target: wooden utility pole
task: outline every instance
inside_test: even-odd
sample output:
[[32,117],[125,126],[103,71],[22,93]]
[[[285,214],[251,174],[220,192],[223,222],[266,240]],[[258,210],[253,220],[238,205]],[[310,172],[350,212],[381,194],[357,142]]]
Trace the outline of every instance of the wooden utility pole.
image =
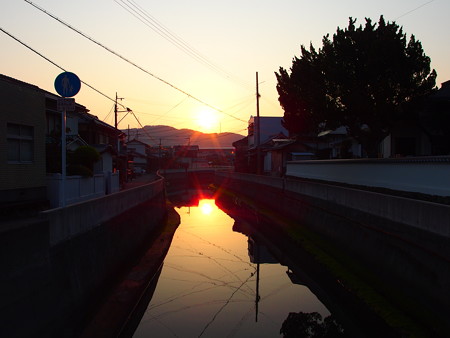
[[125,110],[119,111],[118,108],[118,103],[117,105],[118,100],[122,100],[125,98],[120,98],[117,96],[117,92],[116,91],[115,102],[114,111],[115,129],[118,129],[118,113],[124,112],[128,112],[132,111],[128,108]]
[[162,149],[161,142],[161,138],[159,138],[159,145],[158,160],[158,169],[161,170],[161,147]]
[[256,122],[254,127],[256,127],[254,133],[255,131],[256,140],[255,140],[257,156],[257,174],[261,174],[261,161],[260,140],[260,121],[259,102],[260,94],[259,94],[258,73],[257,71],[256,74],[256,107],[257,109]]
[[117,93],[116,91],[115,102],[114,110],[115,124],[115,128],[116,130],[118,126],[117,119],[117,112],[118,114],[117,104],[118,96],[117,98]]

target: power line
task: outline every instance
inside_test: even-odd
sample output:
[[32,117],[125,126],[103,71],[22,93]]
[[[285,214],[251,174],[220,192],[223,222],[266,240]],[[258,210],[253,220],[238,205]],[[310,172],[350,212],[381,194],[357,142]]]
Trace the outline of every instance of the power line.
[[170,112],[179,106],[183,103],[189,98],[187,97],[184,98],[184,99],[171,108],[166,112],[162,115],[158,117],[149,123],[151,124],[163,117],[164,117]]
[[[67,71],[66,69],[59,65],[42,54],[16,37],[2,28],[0,26],[0,30],[7,35],[19,43],[39,56],[63,71]],[[80,79],[81,83],[85,85],[111,101],[115,102],[115,100],[102,92],[84,81]],[[125,109],[126,107],[122,105]]]
[[152,140],[157,143],[154,144],[158,145],[158,141],[147,132],[144,127],[141,123],[138,118],[134,113],[133,111],[130,111],[132,115],[133,115],[137,122],[138,122],[139,126],[141,126],[141,130]]
[[193,58],[197,61],[223,76],[227,79],[235,82],[243,86],[248,89],[251,88],[249,84],[234,76],[219,66],[215,64],[197,50],[191,46],[184,40],[171,31],[134,1],[130,0],[114,0],[117,4],[159,35]]
[[435,1],[436,0],[432,0],[430,1],[429,1],[409,11],[394,19],[395,20],[397,20],[423,7]]
[[[0,31],[1,31],[19,43],[39,56],[63,71],[67,71],[67,70],[53,61],[42,54],[16,37],[5,30],[1,27],[0,26]],[[149,134],[145,129],[136,115],[131,109],[130,112],[132,114],[143,131],[148,137],[158,144],[156,139]],[[113,102],[117,102],[112,98],[108,96],[89,84],[84,81],[80,79],[81,82],[88,87],[92,89],[106,98],[112,101]],[[127,108],[124,105],[119,103],[123,108]],[[182,103],[183,101],[178,104],[178,105]]]
[[120,58],[126,62],[158,80],[163,83],[167,85],[189,97],[204,105],[213,109],[221,113],[240,121],[247,122],[222,110],[209,104],[202,100],[183,90],[169,82],[161,78],[140,66],[97,41],[86,34],[77,29],[45,10],[41,7],[28,0],[23,0],[42,12],[47,15],[79,34],[87,39],[101,47],[112,54]]

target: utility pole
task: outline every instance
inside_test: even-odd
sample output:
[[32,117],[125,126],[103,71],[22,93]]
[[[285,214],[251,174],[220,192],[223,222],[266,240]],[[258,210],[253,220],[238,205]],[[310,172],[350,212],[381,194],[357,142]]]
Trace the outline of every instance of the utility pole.
[[[116,91],[115,101],[114,110],[114,120],[115,124],[114,125],[116,130],[118,130],[118,121],[117,119],[119,110],[118,112],[118,110],[117,103],[118,99],[122,100],[123,98],[118,98],[117,93]],[[120,152],[120,148],[119,141],[120,143],[119,139],[117,139],[116,144],[116,151],[119,152]]]
[[258,73],[259,72],[256,72],[256,107],[257,111],[255,131],[256,137],[256,142],[255,140],[256,145],[257,159],[257,175],[261,174],[261,161],[260,140],[260,122],[259,101],[260,96],[259,92]]
[[127,106],[126,110],[118,110],[118,103],[117,105],[118,100],[122,100],[125,98],[120,98],[117,96],[117,92],[116,91],[115,104],[114,108],[115,122],[115,129],[118,129],[118,113],[124,112],[128,113],[131,112],[131,108],[130,110]]
[[159,146],[158,161],[158,169],[161,170],[161,138],[159,138]]
[[117,129],[118,125],[117,118],[118,110],[117,105],[118,95],[117,97],[117,93],[116,91],[115,101],[114,112],[115,122],[114,126],[115,124],[115,129]]

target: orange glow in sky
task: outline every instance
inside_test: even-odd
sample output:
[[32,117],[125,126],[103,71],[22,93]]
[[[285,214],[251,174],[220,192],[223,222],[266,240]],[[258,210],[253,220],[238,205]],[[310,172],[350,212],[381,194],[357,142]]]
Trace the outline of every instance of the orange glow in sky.
[[201,128],[197,128],[197,130],[205,132],[219,132],[219,122],[218,117],[216,112],[211,109],[202,109],[197,112],[197,117],[196,121],[198,125]]
[[168,1],[137,1],[82,0],[74,1],[38,0],[40,7],[103,45],[106,49],[75,32],[26,1],[9,1],[0,12],[0,27],[42,55],[40,56],[6,34],[0,31],[0,73],[55,93],[54,80],[62,71],[57,65],[76,74],[84,82],[75,99],[102,121],[114,126],[114,99],[116,94],[121,98],[120,103],[132,110],[133,114],[119,113],[119,129],[136,128],[147,125],[168,125],[178,129],[187,128],[208,133],[221,132],[233,132],[245,135],[250,115],[256,115],[255,74],[259,73],[260,112],[261,116],[283,116],[283,111],[278,101],[277,82],[275,74],[282,67],[289,70],[294,56],[299,57],[301,45],[321,48],[323,35],[335,33],[337,27],[347,28],[349,17],[357,19],[357,25],[365,23],[364,18],[371,18],[375,24],[381,14],[388,21],[394,21],[402,27],[408,38],[412,33],[422,44],[425,54],[431,58],[431,67],[437,70],[437,86],[450,79],[450,44],[442,42],[442,32],[450,31],[450,1],[364,0],[333,1],[327,0],[313,2],[295,1],[261,1],[255,11],[255,2],[232,0],[225,2],[201,0],[190,2],[178,0]]

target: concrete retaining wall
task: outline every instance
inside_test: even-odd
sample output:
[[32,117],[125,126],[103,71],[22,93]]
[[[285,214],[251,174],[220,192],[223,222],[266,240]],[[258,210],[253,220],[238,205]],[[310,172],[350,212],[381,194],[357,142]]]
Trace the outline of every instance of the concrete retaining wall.
[[58,208],[45,211],[41,215],[48,220],[50,229],[50,243],[52,246],[86,232],[116,216],[144,202],[164,193],[164,184],[162,179],[161,179],[146,185],[108,195],[95,199],[71,205],[64,208]]
[[270,215],[269,223],[276,229],[282,230],[283,224],[278,224],[276,218],[279,214],[288,219],[295,226],[304,227],[317,234],[327,243],[363,265],[392,290],[396,290],[419,302],[425,311],[429,311],[439,317],[444,317],[450,307],[450,295],[448,291],[450,284],[450,210],[449,206],[430,203],[352,189],[291,179],[286,179],[234,173],[216,173],[216,184],[235,192],[237,198],[244,196],[257,205],[253,207],[257,210],[262,206],[265,212],[263,217]]
[[168,194],[174,194],[190,189],[207,189],[209,184],[213,183],[215,175],[216,169],[205,168],[207,169],[176,170],[165,170],[160,173],[165,178],[166,184],[166,189]]
[[1,297],[0,308],[0,336],[5,337],[78,337],[82,326],[95,310],[96,304],[127,266],[137,258],[147,246],[150,238],[163,224],[166,213],[166,205],[163,178],[149,184],[64,208],[46,211],[41,218],[2,233],[0,240]]
[[397,223],[402,224],[449,238],[450,238],[450,206],[394,196],[382,194],[361,190],[348,188],[327,184],[310,182],[291,178],[280,178],[238,173],[217,173],[216,175],[224,180],[236,180],[244,182],[250,182],[269,187],[275,188],[283,192],[287,192],[301,196],[311,197],[328,203],[334,205],[333,210],[338,206],[352,209]]

